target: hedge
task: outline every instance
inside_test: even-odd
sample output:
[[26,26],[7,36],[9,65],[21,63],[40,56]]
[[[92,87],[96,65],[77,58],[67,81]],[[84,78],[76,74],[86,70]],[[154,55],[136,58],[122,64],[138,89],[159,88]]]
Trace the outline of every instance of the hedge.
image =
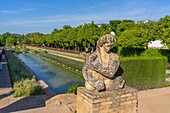
[[165,74],[166,70],[167,58],[165,57],[123,57],[125,58],[121,58],[121,64],[118,71],[117,70],[117,75],[121,75],[126,81],[126,83],[127,85],[137,89],[139,90],[143,90],[148,89],[162,87],[165,85]]
[[67,58],[62,57],[49,54],[43,53],[42,52],[37,54],[43,57],[45,57],[52,60],[59,62],[60,64],[64,64],[65,66],[70,67],[74,70],[79,70],[77,71],[81,72],[83,65],[83,63],[79,61],[72,60]]

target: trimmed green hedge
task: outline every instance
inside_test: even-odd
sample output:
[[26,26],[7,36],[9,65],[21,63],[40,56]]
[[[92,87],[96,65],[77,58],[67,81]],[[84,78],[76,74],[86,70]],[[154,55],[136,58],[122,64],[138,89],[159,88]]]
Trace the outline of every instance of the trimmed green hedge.
[[81,73],[81,72],[83,65],[83,63],[79,61],[72,60],[67,58],[62,57],[49,54],[43,53],[38,53],[38,55],[42,56],[55,61],[59,62],[60,64],[64,64],[65,66],[73,68],[74,71],[79,70],[77,71]]
[[162,87],[165,85],[165,73],[166,69],[167,59],[166,57],[123,57],[125,58],[121,58],[121,64],[119,70],[118,69],[117,75],[121,75],[126,81],[127,85],[140,90],[155,88]]

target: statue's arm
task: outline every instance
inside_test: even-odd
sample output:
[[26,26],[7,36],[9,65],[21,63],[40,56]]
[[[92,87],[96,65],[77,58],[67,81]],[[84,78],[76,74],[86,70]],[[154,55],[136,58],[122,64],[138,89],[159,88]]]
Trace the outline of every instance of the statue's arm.
[[108,67],[103,67],[100,62],[99,64],[98,62],[94,64],[94,68],[95,66],[94,70],[98,72],[99,73],[100,73],[106,77],[111,78],[114,76],[120,64],[120,60],[118,55],[114,54],[111,54]]
[[86,58],[85,64],[87,69],[89,69],[94,70],[95,68],[94,64],[93,66],[93,61],[94,63],[97,57],[97,54],[92,54],[90,55]]

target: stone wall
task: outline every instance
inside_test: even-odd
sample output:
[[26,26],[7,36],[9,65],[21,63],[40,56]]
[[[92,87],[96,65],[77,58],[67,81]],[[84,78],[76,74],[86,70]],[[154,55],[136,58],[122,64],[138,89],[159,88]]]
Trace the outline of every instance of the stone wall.
[[137,97],[137,90],[133,89],[134,88],[127,87],[123,89],[111,91],[107,91],[99,92],[90,91],[83,87],[79,87],[78,89],[77,96],[77,113],[137,113],[137,108],[138,104]]

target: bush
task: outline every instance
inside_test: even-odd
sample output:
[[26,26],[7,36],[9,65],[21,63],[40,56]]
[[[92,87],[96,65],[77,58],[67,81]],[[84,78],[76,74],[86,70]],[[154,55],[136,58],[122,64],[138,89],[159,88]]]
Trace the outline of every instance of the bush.
[[14,97],[27,96],[33,95],[37,95],[42,93],[42,90],[40,86],[38,85],[37,84],[35,78],[31,78],[33,79],[24,79],[20,81],[15,83],[13,87],[14,92],[13,96],[14,94]]
[[47,50],[43,50],[45,51],[43,52],[47,54],[49,52]]
[[142,52],[140,56],[144,56],[151,57],[151,56],[158,57],[162,56],[158,49],[147,49],[143,52]]
[[77,84],[70,86],[67,92],[67,94],[72,93],[77,94],[77,92],[78,84]]
[[36,54],[39,52],[36,50],[34,50],[33,53]]
[[119,56],[126,57],[139,56],[140,56],[140,54],[144,51],[146,50],[144,49],[131,48],[127,48],[117,47],[119,48],[114,47],[112,50],[113,52],[118,54]]
[[20,49],[16,48],[14,50],[16,54],[17,54],[21,53]]
[[124,58],[126,57],[122,58],[121,59],[121,64],[119,69],[116,75],[122,75],[122,76],[125,80],[128,86],[130,86],[138,89],[141,90],[153,88],[163,87],[165,83],[165,75],[167,60],[167,58],[163,57],[132,57]]

